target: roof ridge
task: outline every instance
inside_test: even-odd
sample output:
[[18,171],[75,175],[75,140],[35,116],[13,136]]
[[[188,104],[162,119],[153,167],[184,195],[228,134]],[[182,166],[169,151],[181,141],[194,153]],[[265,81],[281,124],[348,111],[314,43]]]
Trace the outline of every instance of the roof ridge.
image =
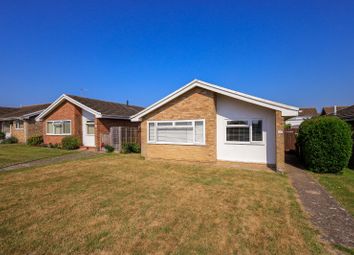
[[100,99],[85,97],[69,94],[64,94],[70,97],[76,97],[84,99],[94,100],[102,102],[115,104],[118,105],[130,107],[134,107],[143,108],[143,107],[135,105],[132,105],[128,104],[128,105],[124,103],[109,101]]

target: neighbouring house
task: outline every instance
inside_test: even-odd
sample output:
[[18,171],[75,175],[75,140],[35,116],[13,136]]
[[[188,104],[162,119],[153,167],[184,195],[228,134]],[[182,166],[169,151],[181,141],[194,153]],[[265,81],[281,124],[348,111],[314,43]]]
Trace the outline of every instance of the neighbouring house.
[[348,107],[349,106],[339,106],[333,105],[335,106],[330,106],[324,107],[322,108],[321,115],[336,115],[337,112],[344,109]]
[[101,138],[103,134],[109,133],[110,127],[116,126],[127,127],[138,127],[140,123],[134,123],[130,121],[130,117],[143,109],[142,107],[99,100],[70,95],[63,94],[41,113],[36,119],[38,121],[43,122],[43,139],[45,144],[57,144],[61,143],[63,137],[70,135],[76,136],[80,138],[83,146],[88,147],[94,147],[98,150],[101,149]]
[[228,161],[265,164],[275,166],[279,170],[284,169],[284,138],[283,134],[284,122],[283,118],[297,116],[299,108],[259,98],[198,80],[194,80],[181,88],[136,114],[130,119],[141,123],[141,143],[142,155],[148,159],[165,159],[199,161],[205,162]]
[[17,138],[20,143],[26,143],[27,139],[33,136],[41,135],[42,131],[41,123],[36,123],[35,119],[41,112],[49,106],[49,104],[40,104],[36,105],[30,105],[17,108],[9,108],[0,110],[1,131],[5,133],[6,137],[12,136]]
[[354,168],[354,105],[352,105],[350,106],[345,108],[337,111],[336,116],[342,119],[351,125],[352,131],[353,145],[352,156],[350,160],[349,165],[353,170]]
[[298,114],[298,116],[292,117],[286,120],[285,123],[291,126],[291,128],[298,128],[303,121],[310,118],[315,117],[319,115],[316,109],[317,108],[300,108]]

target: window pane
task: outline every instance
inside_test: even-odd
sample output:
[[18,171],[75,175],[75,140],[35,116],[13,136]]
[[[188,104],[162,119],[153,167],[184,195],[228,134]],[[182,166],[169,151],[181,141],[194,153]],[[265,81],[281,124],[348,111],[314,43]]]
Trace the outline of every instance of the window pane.
[[204,128],[203,123],[204,125],[203,121],[196,121],[195,124],[195,142],[198,143],[204,143]]
[[63,121],[63,134],[70,134],[71,132],[71,122],[69,121]]
[[249,134],[249,127],[227,127],[226,130],[226,141],[230,141],[245,142],[249,142],[250,139]]
[[155,141],[155,123],[149,123],[149,135],[148,140],[151,141]]
[[174,124],[171,122],[160,122],[156,124],[159,126],[171,126]]
[[252,141],[262,141],[262,120],[253,120],[252,123]]
[[234,121],[227,121],[227,125],[248,125],[248,121],[236,120]]
[[163,128],[157,129],[157,141],[159,142],[178,143],[193,143],[193,128],[191,127],[187,127],[185,128]]
[[192,122],[177,122],[176,121],[175,126],[192,126]]
[[94,134],[94,125],[93,121],[87,121],[86,124],[87,130],[87,134],[92,135]]
[[47,122],[47,133],[52,134],[53,132],[53,122]]
[[54,122],[53,127],[54,125],[54,134],[61,134],[63,133],[62,122]]

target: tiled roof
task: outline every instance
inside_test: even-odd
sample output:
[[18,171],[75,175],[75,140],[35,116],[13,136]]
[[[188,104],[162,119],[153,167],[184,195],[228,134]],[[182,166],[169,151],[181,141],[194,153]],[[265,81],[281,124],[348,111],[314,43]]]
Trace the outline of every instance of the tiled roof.
[[1,119],[8,119],[24,117],[27,115],[38,112],[42,111],[47,108],[50,104],[37,104],[35,105],[31,105],[20,107],[1,115],[0,116]]
[[[334,113],[334,106],[329,106],[327,107],[323,107],[322,110],[321,115],[329,115]],[[349,107],[347,106],[336,106],[337,112],[343,109]]]
[[96,111],[101,113],[104,116],[108,116],[106,117],[112,116],[127,117],[127,118],[135,114],[144,109],[143,107],[112,102],[99,100],[97,99],[86,98],[73,95],[66,95],[73,99],[86,106]]
[[336,115],[340,118],[344,119],[345,120],[354,120],[354,105],[347,107],[338,111]]
[[299,116],[309,116],[313,117],[318,115],[316,108],[300,108],[299,111]]
[[0,107],[0,118],[4,115],[9,113],[12,112],[16,111],[18,108],[8,107]]

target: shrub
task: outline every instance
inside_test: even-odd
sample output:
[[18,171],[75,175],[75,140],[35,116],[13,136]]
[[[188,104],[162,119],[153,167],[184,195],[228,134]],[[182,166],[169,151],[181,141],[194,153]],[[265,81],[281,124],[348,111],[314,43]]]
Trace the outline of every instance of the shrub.
[[300,151],[300,156],[306,167],[310,170],[315,172],[332,173],[340,172],[343,168],[347,166],[351,153],[352,148],[351,131],[349,125],[345,122],[336,117],[330,116],[332,117],[319,117],[310,119],[305,121],[300,125],[299,132],[297,139],[297,143]]
[[78,137],[74,136],[67,136],[62,139],[62,148],[68,150],[74,150],[79,148],[80,146],[80,139]]
[[29,137],[31,138],[27,139],[27,144],[33,146],[37,146],[43,144],[43,136],[32,136],[34,137]]
[[0,131],[0,140],[6,139],[4,138],[6,137],[5,133]]
[[0,143],[4,144],[13,144],[18,143],[18,139],[15,137],[10,137],[6,139],[5,139]]
[[108,153],[112,153],[114,151],[114,147],[113,147],[109,145],[105,145],[104,147],[105,149]]
[[122,149],[122,153],[140,153],[140,145],[135,143],[125,143],[127,144],[123,144]]

